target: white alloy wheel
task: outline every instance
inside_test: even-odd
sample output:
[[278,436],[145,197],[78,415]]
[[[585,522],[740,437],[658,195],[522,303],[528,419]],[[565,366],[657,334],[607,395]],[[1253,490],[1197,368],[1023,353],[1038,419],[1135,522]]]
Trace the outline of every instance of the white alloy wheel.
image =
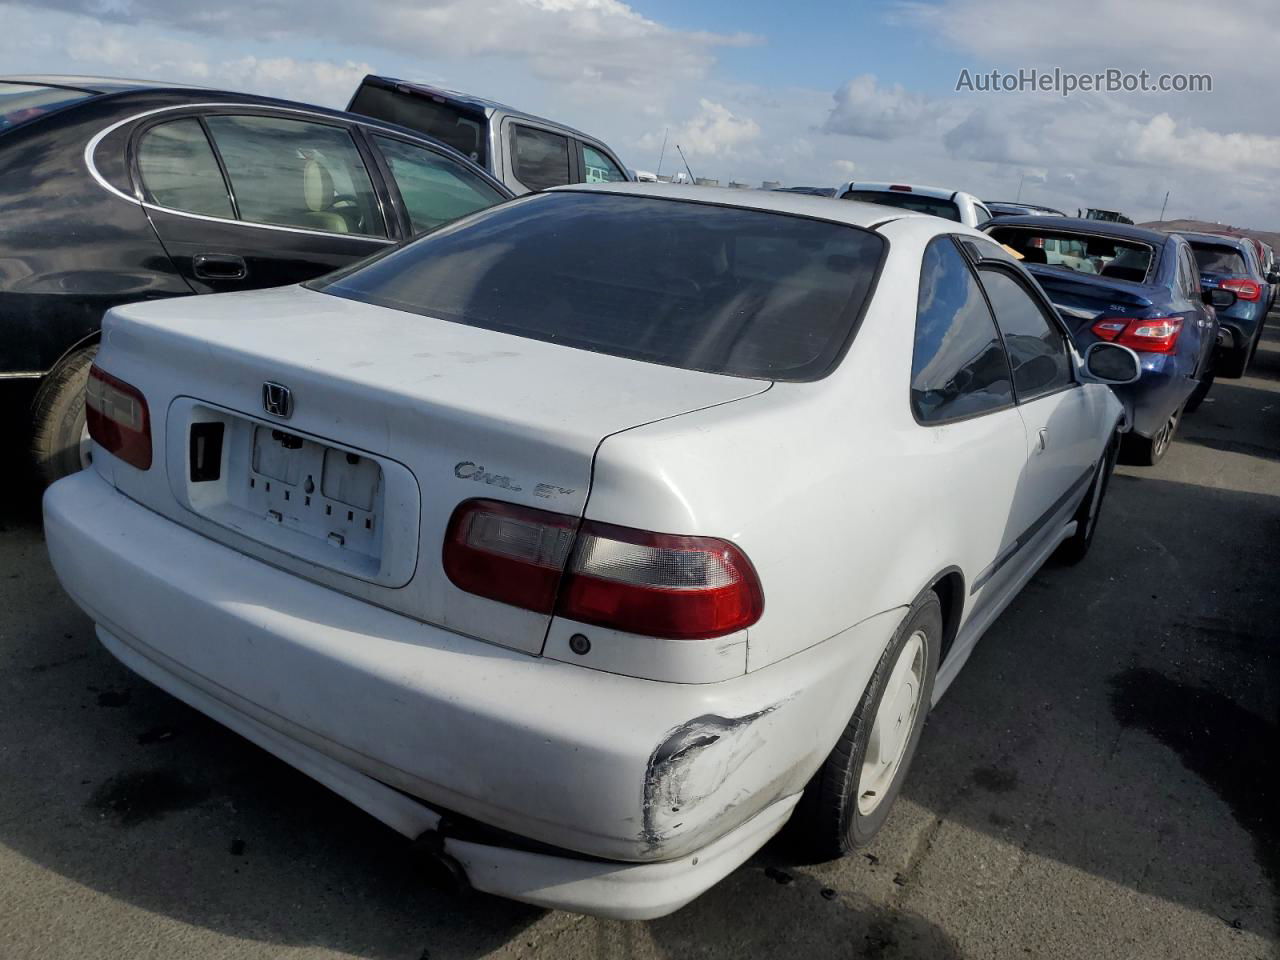
[[926,667],[926,638],[923,631],[916,630],[907,640],[898,655],[878,707],[864,757],[857,789],[858,812],[864,817],[872,814],[887,794],[902,764],[921,703]]

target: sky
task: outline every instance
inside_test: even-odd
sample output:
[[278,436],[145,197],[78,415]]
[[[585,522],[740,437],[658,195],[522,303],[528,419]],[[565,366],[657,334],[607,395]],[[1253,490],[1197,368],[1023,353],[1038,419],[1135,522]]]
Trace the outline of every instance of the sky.
[[[968,191],[991,201],[1021,199],[1066,210],[1095,206],[1121,210],[1140,222],[1155,219],[1168,192],[1167,219],[1195,218],[1266,229],[1280,229],[1280,113],[1271,107],[1280,76],[1280,23],[1271,0],[1246,0],[1210,6],[1199,0],[1070,0],[879,0],[875,2],[683,0],[221,0],[43,0],[0,4],[0,71],[160,78],[343,107],[365,72],[423,81],[494,99],[582,128],[606,141],[632,169],[675,172],[677,142],[695,175],[758,185],[764,179],[826,187],[850,179],[921,183]],[[1021,68],[1089,73],[1114,68],[1131,72],[1209,74],[1212,93],[957,92],[958,78]]]

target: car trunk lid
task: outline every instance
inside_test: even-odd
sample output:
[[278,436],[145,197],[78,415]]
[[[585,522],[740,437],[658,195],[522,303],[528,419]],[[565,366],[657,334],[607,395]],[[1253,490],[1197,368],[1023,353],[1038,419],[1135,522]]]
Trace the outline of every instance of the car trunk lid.
[[415,315],[294,287],[119,308],[109,316],[100,364],[143,391],[151,408],[157,471],[109,470],[118,486],[143,503],[238,549],[338,589],[435,624],[530,652],[540,651],[549,617],[463,593],[443,573],[441,552],[448,520],[459,503],[481,496],[576,516],[584,512],[595,450],[605,437],[628,428],[760,393],[770,382],[702,373],[610,356]]
[[1128,282],[1085,274],[1073,274],[1059,268],[1028,265],[1028,270],[1033,274],[1071,329],[1081,347],[1097,339],[1089,329],[1097,319],[1106,316],[1141,316],[1153,307],[1154,300],[1143,286]]

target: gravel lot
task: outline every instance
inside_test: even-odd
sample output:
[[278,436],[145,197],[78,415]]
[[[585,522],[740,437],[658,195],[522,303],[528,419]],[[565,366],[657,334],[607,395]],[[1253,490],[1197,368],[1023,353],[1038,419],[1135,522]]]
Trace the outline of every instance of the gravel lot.
[[836,864],[802,865],[778,841],[703,898],[672,917],[646,924],[599,921],[441,889],[409,857],[399,837],[291,769],[127,672],[98,646],[87,619],[62,594],[46,561],[36,496],[11,476],[0,500],[0,950],[2,958],[304,958],[660,957],[1097,958],[1274,956],[1280,918],[1280,326],[1275,316],[1249,378],[1219,382],[1159,468],[1119,470],[1092,553],[1079,568],[1046,568],[994,626],[930,721],[910,779],[886,830],[867,853]]

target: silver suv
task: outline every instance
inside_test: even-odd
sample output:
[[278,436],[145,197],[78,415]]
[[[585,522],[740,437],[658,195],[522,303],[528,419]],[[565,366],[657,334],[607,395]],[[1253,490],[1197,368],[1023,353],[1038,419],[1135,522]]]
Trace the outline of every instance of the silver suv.
[[370,75],[364,78],[348,105],[349,111],[414,129],[459,150],[518,194],[570,183],[616,182],[635,179],[610,148],[597,139],[561,124],[485,99],[392,78]]

